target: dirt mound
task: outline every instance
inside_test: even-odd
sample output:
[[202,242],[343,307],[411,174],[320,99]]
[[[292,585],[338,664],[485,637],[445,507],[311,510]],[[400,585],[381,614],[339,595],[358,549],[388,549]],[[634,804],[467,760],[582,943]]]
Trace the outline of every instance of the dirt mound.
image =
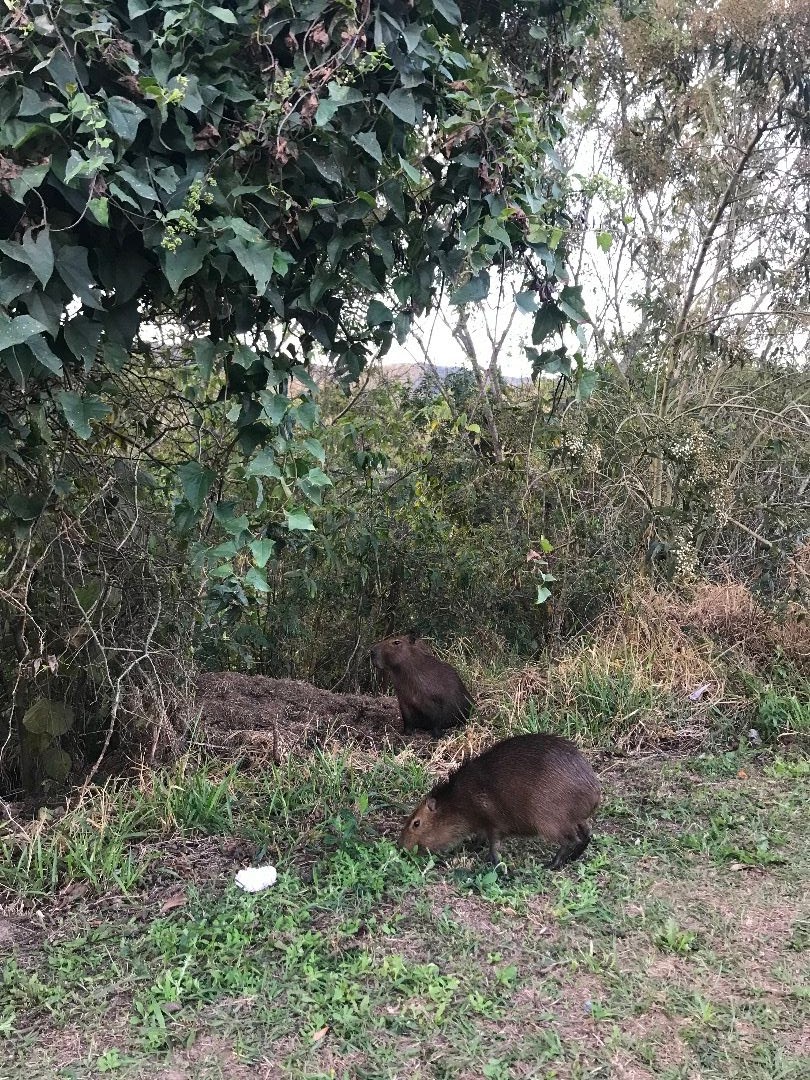
[[278,761],[291,752],[298,753],[320,747],[334,749],[350,745],[361,748],[379,747],[383,743],[403,744],[398,706],[395,697],[332,693],[301,680],[275,679],[232,672],[211,672],[198,677],[197,702],[201,710],[200,740],[213,750],[243,749],[252,755],[271,756]]

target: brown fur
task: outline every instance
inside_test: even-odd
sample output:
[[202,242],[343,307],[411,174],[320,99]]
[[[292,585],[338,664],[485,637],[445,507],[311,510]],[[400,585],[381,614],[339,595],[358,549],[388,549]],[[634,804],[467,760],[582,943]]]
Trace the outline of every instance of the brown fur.
[[429,730],[436,739],[446,729],[465,722],[469,717],[473,704],[473,699],[455,669],[437,658],[423,641],[411,633],[389,637],[375,644],[371,650],[372,661],[396,692],[405,734],[417,729]]
[[554,870],[581,856],[591,839],[589,820],[599,806],[601,795],[599,780],[588,762],[572,742],[554,735],[526,734],[500,741],[479,756],[466,762],[444,782],[437,785],[412,814],[401,833],[400,844],[406,848],[419,847],[436,852],[469,836],[487,836],[491,860],[498,864],[500,839],[509,836],[541,836],[559,849],[547,865]]

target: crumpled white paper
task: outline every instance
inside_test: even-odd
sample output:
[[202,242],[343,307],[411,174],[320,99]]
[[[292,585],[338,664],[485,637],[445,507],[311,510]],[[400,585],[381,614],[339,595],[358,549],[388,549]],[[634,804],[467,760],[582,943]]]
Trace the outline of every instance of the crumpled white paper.
[[277,877],[277,869],[273,866],[269,865],[261,867],[245,867],[236,874],[236,884],[245,891],[253,893],[263,891],[276,883]]

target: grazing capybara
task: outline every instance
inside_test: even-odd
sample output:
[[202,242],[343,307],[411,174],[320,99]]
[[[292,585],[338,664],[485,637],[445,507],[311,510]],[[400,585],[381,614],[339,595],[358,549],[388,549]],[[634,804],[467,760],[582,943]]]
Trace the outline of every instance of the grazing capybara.
[[486,836],[491,860],[496,866],[500,861],[499,842],[507,836],[540,836],[559,848],[546,867],[556,870],[581,856],[591,839],[589,820],[599,806],[601,795],[599,780],[588,762],[574,744],[563,737],[545,734],[524,734],[496,743],[481,755],[464,762],[447,780],[435,786],[406,822],[400,837],[400,845],[408,849],[418,847],[435,852],[470,836]]
[[403,723],[403,731],[407,734],[416,729],[429,730],[436,739],[446,729],[467,721],[474,703],[470,694],[455,669],[437,658],[414,632],[391,636],[375,644],[371,650],[372,661],[377,669],[384,674],[396,693]]

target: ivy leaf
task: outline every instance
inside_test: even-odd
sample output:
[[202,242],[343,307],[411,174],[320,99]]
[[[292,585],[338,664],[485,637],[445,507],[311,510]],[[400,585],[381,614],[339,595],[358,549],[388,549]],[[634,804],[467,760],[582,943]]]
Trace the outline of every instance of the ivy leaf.
[[255,281],[257,294],[263,296],[267,288],[271,276],[274,270],[275,257],[277,249],[264,240],[253,242],[247,242],[239,237],[235,237],[226,241],[227,245],[233,252],[239,262],[246,271]]
[[109,98],[107,104],[110,126],[124,146],[128,146],[135,140],[138,128],[142,120],[146,118],[146,113],[132,101],[119,96]]
[[102,419],[110,413],[110,406],[94,395],[83,397],[74,391],[58,391],[56,396],[69,425],[79,438],[83,440],[89,439],[92,433],[91,421]]
[[40,336],[36,336],[29,339],[26,344],[41,365],[54,374],[60,377],[63,375],[63,367],[62,360],[52,352],[44,338]]
[[383,164],[383,153],[376,135],[372,132],[361,132],[354,136],[353,141],[361,147],[370,156],[380,164]]
[[576,401],[585,401],[590,397],[596,388],[600,380],[600,372],[590,369],[583,369],[578,378],[576,388]]
[[196,461],[191,461],[178,468],[177,475],[182,487],[185,498],[191,507],[196,511],[200,510],[210,490],[215,479],[215,475],[213,471],[202,466]]
[[397,89],[388,94],[377,94],[377,100],[382,101],[390,110],[396,116],[406,124],[412,127],[417,125],[421,118],[421,107],[414,97],[413,93],[405,89]]
[[450,296],[450,303],[457,306],[471,302],[480,302],[488,296],[490,285],[489,273],[483,269],[480,273],[468,281]]
[[539,345],[550,336],[562,330],[565,325],[565,317],[556,304],[547,302],[540,307],[535,316],[532,334],[532,341],[534,345]]
[[303,446],[308,450],[310,454],[323,464],[325,460],[325,450],[321,443],[315,439],[311,438],[308,438],[303,441]]
[[535,292],[529,290],[517,293],[515,297],[516,306],[522,311],[526,313],[531,314],[537,311],[540,302]]
[[394,321],[394,315],[387,305],[374,298],[370,303],[368,308],[366,320],[368,326],[371,327],[390,324]]
[[206,242],[195,242],[185,239],[178,248],[172,251],[166,251],[164,258],[164,272],[171,288],[173,293],[177,293],[182,283],[189,277],[196,273],[201,269],[210,250],[210,245]]
[[454,26],[460,25],[461,19],[461,14],[458,5],[452,0],[434,0],[434,7],[439,14],[449,23]]
[[537,594],[535,602],[536,605],[541,605],[547,601],[552,595],[550,590],[545,585],[537,585]]
[[270,587],[262,570],[256,567],[251,567],[248,571],[244,578],[245,584],[251,586],[257,591],[265,594],[270,591]]
[[69,731],[73,726],[75,717],[74,710],[63,702],[40,697],[29,708],[24,715],[22,722],[25,728],[33,734],[49,735],[53,737],[57,737]]
[[254,561],[257,567],[263,569],[275,551],[275,542],[266,538],[262,538],[251,542],[249,546]]
[[277,479],[282,477],[281,471],[275,460],[273,451],[268,448],[262,450],[250,461],[245,470],[246,476],[260,476]]
[[45,227],[40,230],[35,239],[33,235],[33,229],[29,228],[25,233],[21,244],[6,242],[0,242],[0,250],[12,259],[29,267],[44,288],[52,276],[54,267],[54,259],[49,228]]
[[47,776],[58,783],[64,782],[69,774],[72,762],[70,755],[58,745],[50,745],[43,750],[40,756],[42,767]]
[[320,468],[313,468],[309,470],[305,479],[311,485],[315,487],[321,487],[332,486],[333,482],[329,476]]
[[89,269],[88,262],[88,252],[85,248],[75,245],[64,245],[59,250],[56,256],[56,269],[63,281],[86,306],[99,310],[103,307],[96,294],[97,285]]
[[12,318],[0,311],[0,353],[4,350],[26,342],[35,335],[46,332],[46,328],[43,324],[27,315]]
[[613,238],[611,232],[604,231],[597,233],[596,238],[597,245],[602,252],[607,252],[611,246]]
[[577,324],[590,322],[590,318],[586,312],[582,295],[582,286],[566,286],[561,293],[558,302],[559,309],[573,322]]
[[217,6],[208,6],[205,10],[221,22],[234,25],[238,22],[236,15],[230,10]]
[[324,126],[330,122],[339,108],[344,105],[355,104],[363,100],[363,94],[356,88],[336,83],[329,83],[329,97],[320,101],[315,116],[315,125],[319,127]]
[[315,526],[307,513],[302,510],[295,510],[291,511],[285,511],[287,530],[315,531]]

